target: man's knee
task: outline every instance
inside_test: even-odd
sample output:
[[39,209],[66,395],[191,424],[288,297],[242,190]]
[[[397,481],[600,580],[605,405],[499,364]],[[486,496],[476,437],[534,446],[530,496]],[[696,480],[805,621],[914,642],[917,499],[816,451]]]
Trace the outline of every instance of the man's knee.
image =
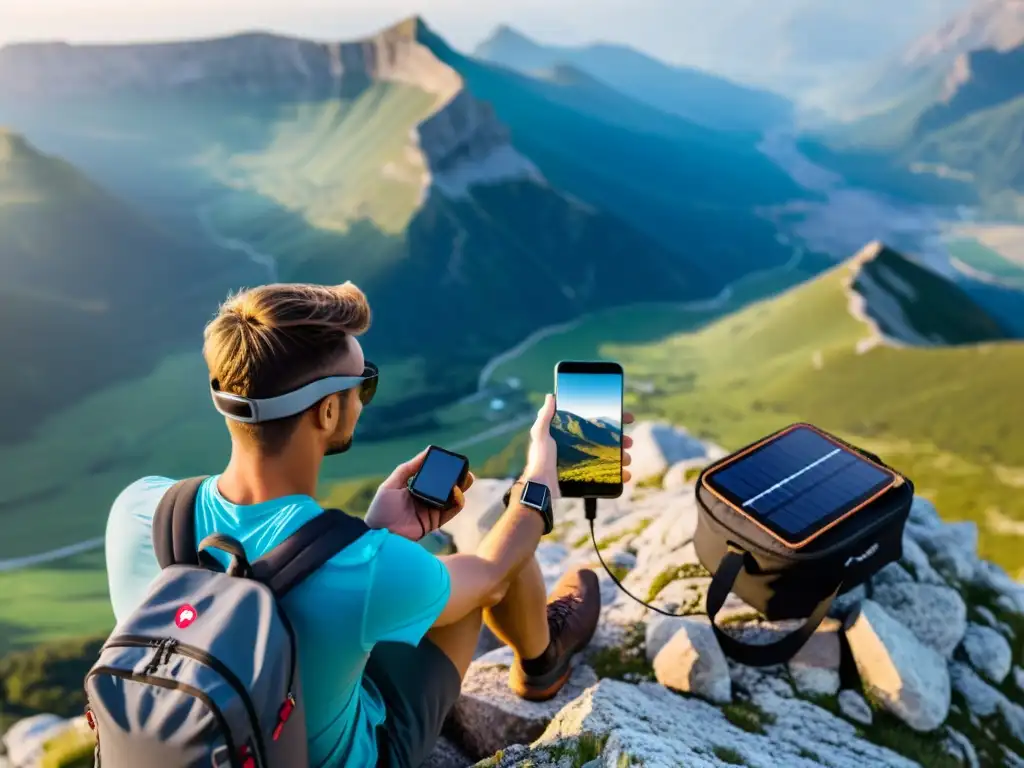
[[476,649],[483,622],[483,608],[474,610],[458,621],[450,625],[430,629],[427,634],[430,641],[442,651],[452,662],[458,670],[460,678],[465,676]]

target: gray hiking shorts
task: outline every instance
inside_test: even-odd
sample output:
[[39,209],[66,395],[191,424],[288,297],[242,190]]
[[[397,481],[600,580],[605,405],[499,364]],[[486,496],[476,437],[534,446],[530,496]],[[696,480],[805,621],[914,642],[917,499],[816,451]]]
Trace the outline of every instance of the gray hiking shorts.
[[419,768],[429,757],[439,737],[446,719],[460,695],[461,679],[457,669],[448,656],[425,637],[416,647],[400,643],[378,643],[370,654],[365,673],[375,684],[384,701],[387,712],[385,727],[379,740],[379,751],[383,751],[385,740],[387,744],[387,756],[382,755],[381,765],[391,768]]

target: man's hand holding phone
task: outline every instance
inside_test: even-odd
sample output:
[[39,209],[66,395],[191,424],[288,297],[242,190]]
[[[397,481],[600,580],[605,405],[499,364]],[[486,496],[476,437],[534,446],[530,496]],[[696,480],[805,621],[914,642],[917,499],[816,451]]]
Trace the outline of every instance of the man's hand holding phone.
[[453,488],[450,504],[442,508],[429,504],[418,498],[410,490],[410,482],[420,471],[432,447],[428,447],[413,458],[397,467],[378,489],[365,518],[366,525],[375,529],[386,529],[409,540],[418,541],[427,533],[439,528],[457,515],[465,505],[464,493],[471,487],[475,479],[472,472],[466,472],[464,479]]
[[[553,500],[560,497],[558,476],[557,457],[557,446],[551,432],[551,427],[556,411],[555,397],[551,394],[547,394],[530,432],[530,442],[528,450],[526,468],[521,478],[544,484],[548,488]],[[632,437],[624,435],[622,439],[622,480],[627,483],[632,477],[627,468],[631,462],[631,457],[628,451],[633,445]],[[635,420],[632,413],[624,412],[622,416],[623,425],[630,424]]]

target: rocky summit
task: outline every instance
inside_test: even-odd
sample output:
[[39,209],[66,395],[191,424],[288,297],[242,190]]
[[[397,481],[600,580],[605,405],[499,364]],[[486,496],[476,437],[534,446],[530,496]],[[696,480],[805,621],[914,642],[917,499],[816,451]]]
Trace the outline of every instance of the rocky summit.
[[[636,425],[635,478],[621,499],[600,503],[595,542],[610,569],[629,591],[658,607],[684,616],[674,619],[645,609],[619,590],[598,563],[580,500],[559,500],[554,531],[541,544],[537,554],[550,585],[570,566],[592,566],[601,578],[604,605],[601,625],[589,648],[579,656],[569,685],[551,702],[539,704],[516,699],[506,688],[512,653],[485,630],[459,702],[429,765],[435,768],[478,766],[550,768],[750,766],[754,768],[896,766],[1024,766],[1024,588],[998,567],[977,557],[977,532],[971,523],[944,522],[928,500],[916,497],[903,540],[903,558],[879,572],[871,582],[842,596],[809,643],[786,665],[756,669],[737,664],[724,655],[706,618],[704,603],[710,576],[697,559],[692,542],[697,513],[692,483],[700,467],[725,452],[666,425]],[[480,480],[468,494],[467,508],[447,528],[454,549],[471,552],[501,512],[500,498],[509,480]],[[765,642],[796,625],[792,622],[769,622],[733,596],[720,617],[726,629],[750,642]]]

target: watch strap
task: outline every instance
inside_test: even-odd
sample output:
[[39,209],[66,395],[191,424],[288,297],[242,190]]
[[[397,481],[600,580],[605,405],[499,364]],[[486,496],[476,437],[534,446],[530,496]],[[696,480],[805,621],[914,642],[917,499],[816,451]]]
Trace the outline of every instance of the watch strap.
[[533,509],[541,516],[544,522],[544,535],[550,534],[553,530],[554,526],[553,512],[550,489],[547,489],[546,503],[542,508],[538,508],[531,505],[524,504],[521,497],[526,485],[526,481],[518,480],[504,493],[503,502],[504,507],[508,508],[514,492],[518,492],[517,500],[524,506],[528,508]]

